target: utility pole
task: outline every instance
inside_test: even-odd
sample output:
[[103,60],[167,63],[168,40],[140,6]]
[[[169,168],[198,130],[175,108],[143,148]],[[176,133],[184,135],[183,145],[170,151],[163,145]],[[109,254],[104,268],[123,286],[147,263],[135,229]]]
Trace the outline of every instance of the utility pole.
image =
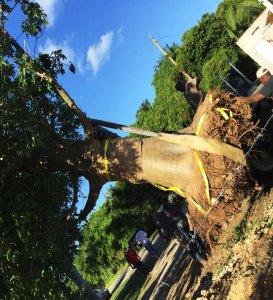
[[[168,57],[169,60],[176,66],[178,65],[174,59],[169,55],[168,54],[158,43],[150,34],[149,37],[158,49],[167,57]],[[186,80],[191,80],[194,78],[191,78],[189,74],[188,74],[183,70],[181,70],[182,74],[188,79]]]

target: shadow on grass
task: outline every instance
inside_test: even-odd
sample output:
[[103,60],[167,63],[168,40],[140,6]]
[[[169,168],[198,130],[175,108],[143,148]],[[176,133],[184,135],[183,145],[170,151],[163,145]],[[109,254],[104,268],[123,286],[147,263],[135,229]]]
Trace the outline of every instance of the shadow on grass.
[[[173,262],[168,268],[168,270],[159,282],[159,278],[157,278],[145,293],[142,298],[142,300],[149,300],[152,294],[154,299],[159,300],[163,299],[167,299],[170,289],[173,284],[178,283],[177,288],[177,293],[178,299],[183,299],[192,286],[196,281],[201,272],[201,265],[197,262],[193,261],[191,257],[186,253],[182,254],[183,248],[180,248],[175,254],[177,258]],[[183,278],[183,280],[180,279]],[[179,297],[182,296],[182,298]]]
[[[128,299],[132,300],[137,299],[140,293],[140,291],[144,285],[147,278],[147,277],[138,270],[136,270],[130,277],[127,281],[124,282],[124,283],[120,281],[120,285],[117,289],[117,290],[113,292],[113,295],[111,299],[124,300]],[[142,260],[150,271],[152,271],[152,270],[155,265],[157,261],[148,253],[142,259]],[[157,238],[154,242],[154,244],[157,249],[161,254],[162,255],[168,246],[168,243],[164,243],[161,239]],[[157,278],[156,283],[158,280]]]
[[[147,277],[138,270],[136,270],[127,281],[118,288],[117,292],[114,293],[114,295],[113,299],[122,300],[134,300],[138,298],[139,293],[147,278]],[[149,270],[153,270],[152,269],[155,263],[152,259],[145,263]]]

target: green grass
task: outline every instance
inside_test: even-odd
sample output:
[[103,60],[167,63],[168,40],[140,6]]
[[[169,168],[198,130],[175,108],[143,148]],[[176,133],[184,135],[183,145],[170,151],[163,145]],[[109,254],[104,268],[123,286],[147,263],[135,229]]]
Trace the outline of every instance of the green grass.
[[122,300],[136,300],[144,283],[146,279],[145,275],[144,275],[137,270],[136,270],[128,280],[120,285],[117,289],[113,294],[111,298],[111,299]]
[[[114,299],[119,300],[135,300],[137,299],[144,284],[147,278],[147,277],[138,270],[135,270],[135,271],[127,281],[122,283],[113,294],[110,300]],[[145,265],[146,265],[148,269],[152,270],[154,263],[155,263],[153,259],[149,259],[148,261],[145,261]]]
[[234,234],[235,242],[238,242],[245,239],[246,237],[246,224],[247,226],[246,220],[242,220],[239,225],[235,227],[233,232]]
[[128,265],[127,263],[123,265],[122,265],[114,276],[110,278],[109,279],[106,283],[105,285],[107,289],[108,288],[113,284],[111,283],[115,282],[125,269],[126,269]]

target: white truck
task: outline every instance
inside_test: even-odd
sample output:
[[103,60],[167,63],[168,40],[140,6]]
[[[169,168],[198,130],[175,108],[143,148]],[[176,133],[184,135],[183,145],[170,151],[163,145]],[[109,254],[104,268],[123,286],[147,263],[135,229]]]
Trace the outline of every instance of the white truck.
[[237,41],[236,44],[256,62],[261,66],[267,67],[273,75],[273,0],[259,0],[266,8]]
[[[256,62],[259,66],[267,68],[273,75],[273,0],[257,0],[265,6],[264,10],[236,42],[236,44]],[[267,126],[267,130],[262,147],[263,151],[258,154],[252,162],[253,167],[263,175],[273,173],[273,119]],[[261,126],[264,126],[267,121],[271,116],[273,112],[273,101],[271,100],[263,101],[253,105]],[[255,92],[252,87],[250,94]]]

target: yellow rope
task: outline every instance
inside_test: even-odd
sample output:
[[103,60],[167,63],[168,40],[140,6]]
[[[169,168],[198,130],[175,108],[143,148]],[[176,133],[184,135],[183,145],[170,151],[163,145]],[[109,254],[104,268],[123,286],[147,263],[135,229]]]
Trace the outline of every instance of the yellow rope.
[[184,198],[198,209],[202,214],[206,215],[209,211],[204,210],[203,207],[196,202],[190,197],[186,197],[185,193],[182,190],[175,186],[169,188],[163,187],[164,186],[157,184],[155,184],[153,185],[161,190],[166,191],[171,191],[175,192]]
[[[206,192],[206,196],[208,200],[209,205],[211,205],[211,200],[209,186],[209,182],[204,168],[201,160],[196,150],[193,151],[193,152],[203,178],[205,184]],[[227,120],[233,117],[232,111],[228,109],[219,107],[214,110],[218,112],[225,118],[223,119]],[[207,112],[205,112],[200,118],[198,123],[196,131],[196,135],[199,135],[201,130],[204,119],[207,114]],[[208,100],[212,105],[213,101],[213,97],[212,94],[209,94],[208,96]]]
[[110,179],[111,181],[110,176],[108,164],[109,164],[107,157],[107,151],[109,143],[109,140],[107,139],[105,140],[104,149],[104,168],[103,173],[105,173],[107,177],[107,178],[110,182]]

